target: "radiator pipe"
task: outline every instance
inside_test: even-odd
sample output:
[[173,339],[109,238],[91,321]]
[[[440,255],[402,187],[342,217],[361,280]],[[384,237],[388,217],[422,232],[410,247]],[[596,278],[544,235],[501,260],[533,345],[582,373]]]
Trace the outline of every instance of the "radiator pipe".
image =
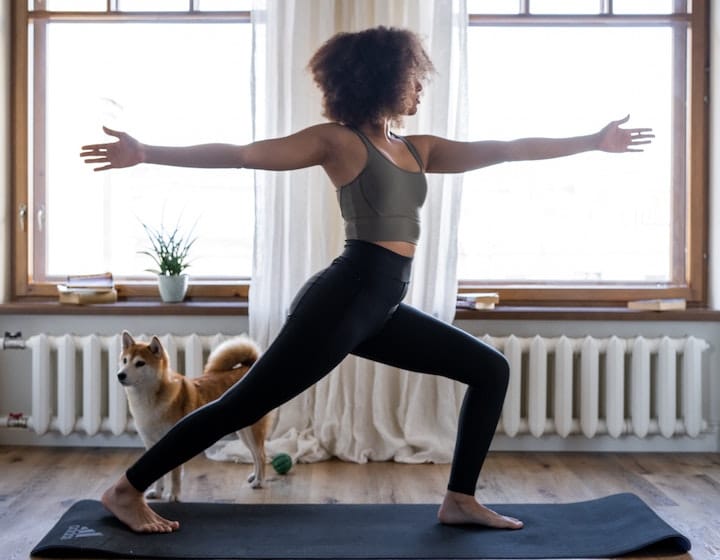
[[[29,429],[29,417],[23,413],[10,413],[4,417],[0,417],[0,426],[3,426],[7,428],[18,428]],[[5,331],[4,335],[1,339],[0,347],[4,350],[9,349],[26,349],[26,342],[22,338],[22,333],[19,331],[12,333]]]
[[3,350],[10,349],[26,349],[26,341],[22,339],[22,333],[19,331],[12,333],[6,331],[1,339],[2,342],[0,346]]

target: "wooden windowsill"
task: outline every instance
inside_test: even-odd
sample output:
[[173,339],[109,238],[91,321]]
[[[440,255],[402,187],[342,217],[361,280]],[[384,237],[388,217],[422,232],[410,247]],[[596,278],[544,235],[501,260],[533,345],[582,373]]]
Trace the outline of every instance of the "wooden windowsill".
[[18,314],[35,315],[132,315],[163,316],[167,315],[200,316],[205,315],[218,316],[247,315],[248,309],[247,299],[191,299],[178,303],[165,303],[156,298],[134,298],[120,300],[114,303],[106,304],[92,304],[82,305],[60,304],[55,299],[39,300],[26,300],[0,304],[0,315]]
[[[164,303],[155,298],[134,298],[121,300],[111,304],[71,305],[58,303],[55,299],[32,299],[0,304],[0,315],[89,315],[204,316],[221,316],[248,315],[248,304],[246,299],[202,299],[192,298],[180,303]],[[490,310],[457,309],[455,320],[552,320],[575,321],[692,321],[699,322],[720,320],[720,311],[702,308],[691,308],[681,311],[637,311],[619,307],[565,307],[543,306],[516,306],[502,305]]]
[[714,310],[703,308],[690,308],[685,310],[663,311],[642,311],[632,310],[622,307],[558,307],[512,306],[502,305],[490,310],[479,310],[457,309],[455,320],[549,320],[572,321],[693,321],[697,322],[710,321],[716,321],[720,319],[720,310]]

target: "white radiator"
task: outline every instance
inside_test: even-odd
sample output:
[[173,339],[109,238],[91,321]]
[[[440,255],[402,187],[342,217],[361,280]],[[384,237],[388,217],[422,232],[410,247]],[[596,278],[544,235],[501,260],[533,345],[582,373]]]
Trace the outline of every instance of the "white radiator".
[[678,435],[696,437],[707,428],[707,421],[703,420],[702,353],[709,347],[706,341],[692,337],[678,338],[621,338],[614,336],[607,338],[570,338],[563,336],[556,338],[521,338],[514,336],[496,338],[487,335],[481,338],[504,353],[510,364],[510,381],[499,430],[510,436],[527,433],[537,437],[550,433],[562,436],[581,433],[589,438],[606,434],[616,438],[626,433],[641,438],[658,433],[667,438]]
[[[708,423],[703,417],[702,353],[709,345],[703,340],[692,337],[680,338],[592,338],[494,337],[487,335],[481,338],[504,353],[510,362],[510,383],[498,431],[510,436],[529,433],[538,438],[546,434],[556,434],[565,437],[573,434],[622,436],[630,433],[640,438],[657,434],[668,438],[680,435],[695,437],[707,429]],[[5,425],[23,425],[41,434],[51,431],[67,434],[77,432],[93,435],[103,432],[117,435],[136,431],[127,407],[124,390],[115,378],[121,344],[120,335],[54,336],[39,334],[28,339],[25,344],[32,352],[32,409],[29,418],[5,418]],[[199,374],[211,349],[226,339],[227,335],[160,336],[174,369],[191,376]]]
[[[30,417],[26,420],[28,426],[40,435],[53,430],[65,435],[75,432],[83,432],[88,435],[107,432],[117,435],[127,432],[137,432],[127,406],[125,391],[116,378],[121,347],[121,335],[53,336],[39,334],[28,339],[25,344],[32,352],[32,409]],[[191,377],[202,373],[204,362],[211,349],[227,338],[225,335],[202,336],[193,334],[186,336],[163,335],[159,337],[170,358],[171,367]],[[179,358],[183,358],[183,364],[178,363]],[[148,339],[144,335],[137,339]]]

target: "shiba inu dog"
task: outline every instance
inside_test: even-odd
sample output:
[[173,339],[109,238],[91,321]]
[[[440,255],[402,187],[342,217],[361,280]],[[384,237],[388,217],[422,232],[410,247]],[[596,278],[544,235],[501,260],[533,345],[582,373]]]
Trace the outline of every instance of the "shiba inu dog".
[[[158,337],[154,336],[149,343],[135,340],[128,331],[122,331],[122,350],[119,361],[118,379],[125,389],[130,410],[145,446],[149,448],[165,434],[174,424],[190,412],[219,397],[246,373],[259,356],[260,350],[254,342],[245,337],[232,338],[224,342],[212,351],[208,358],[203,373],[200,377],[190,378],[171,370],[167,353]],[[261,488],[265,478],[266,457],[264,443],[271,427],[274,413],[270,413],[256,423],[237,432],[252,454],[255,471],[247,478],[253,488]],[[149,498],[163,499],[165,492],[165,478],[169,478],[171,483],[167,497],[168,501],[179,501],[181,492],[182,465],[154,483],[145,496]]]

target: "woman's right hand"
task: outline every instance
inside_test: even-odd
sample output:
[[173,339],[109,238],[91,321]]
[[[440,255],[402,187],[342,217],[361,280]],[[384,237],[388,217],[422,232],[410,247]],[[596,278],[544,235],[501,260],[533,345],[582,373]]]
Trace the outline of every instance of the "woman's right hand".
[[85,158],[85,163],[93,165],[104,164],[94,169],[94,171],[101,171],[116,168],[121,168],[133,166],[144,161],[144,152],[142,144],[126,133],[103,127],[103,131],[107,134],[116,138],[116,142],[89,145],[83,146],[79,157]]

